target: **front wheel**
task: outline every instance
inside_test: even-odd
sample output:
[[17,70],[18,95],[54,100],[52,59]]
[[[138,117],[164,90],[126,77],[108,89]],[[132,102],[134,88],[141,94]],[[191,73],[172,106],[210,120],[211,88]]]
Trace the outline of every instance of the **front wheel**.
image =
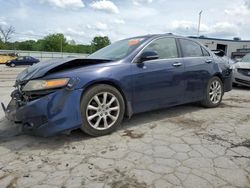
[[123,118],[125,110],[125,106],[123,98],[119,91],[115,88],[109,85],[104,84],[100,84],[90,88],[83,96],[81,102],[81,112],[82,116],[83,124],[81,128],[84,132],[92,136],[100,136],[108,134],[114,131],[120,124]]
[[15,64],[13,63],[10,64],[11,67],[15,67]]
[[220,78],[216,76],[212,78],[211,78],[208,83],[206,90],[205,96],[203,101],[200,103],[205,107],[211,108],[219,106],[222,100],[222,98],[224,94],[223,84]]

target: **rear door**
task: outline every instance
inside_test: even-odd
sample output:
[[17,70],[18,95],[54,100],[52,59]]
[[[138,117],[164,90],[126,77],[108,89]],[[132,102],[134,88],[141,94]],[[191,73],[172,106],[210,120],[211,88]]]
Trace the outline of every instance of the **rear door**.
[[28,65],[29,63],[29,61],[27,57],[25,57],[27,56],[23,57],[23,59],[21,63],[23,65]]
[[15,60],[15,64],[18,65],[24,65],[24,57],[19,57]]
[[34,60],[32,59],[34,58],[28,56],[24,58],[26,59],[26,65],[32,65]]
[[182,39],[178,39],[180,45],[183,58],[182,57],[182,62],[185,67],[185,74],[184,74],[186,82],[185,95],[185,101],[188,102],[202,100],[204,96],[205,90],[207,86],[207,84],[213,73],[213,68],[214,62],[213,58],[209,52],[203,47],[200,44],[188,39],[184,39],[180,38]]
[[133,79],[133,108],[135,112],[139,112],[146,111],[163,107],[170,106],[182,103],[184,90],[184,84],[183,75],[184,67],[180,61],[178,50],[175,38],[169,37],[165,37],[156,39],[149,44],[141,53],[145,51],[155,51],[159,54],[159,59],[154,60],[146,61],[142,63],[132,63]]

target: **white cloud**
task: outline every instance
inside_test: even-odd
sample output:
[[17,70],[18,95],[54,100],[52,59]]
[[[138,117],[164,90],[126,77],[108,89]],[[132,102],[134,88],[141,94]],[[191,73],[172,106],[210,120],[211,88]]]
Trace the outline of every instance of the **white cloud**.
[[245,4],[250,10],[250,0],[245,0]]
[[6,21],[6,18],[4,17],[0,17],[0,25],[4,25],[4,26],[8,25]]
[[101,31],[105,30],[109,29],[108,28],[107,24],[99,22],[98,21],[95,25],[94,29]]
[[[238,29],[237,25],[227,22],[218,22],[213,25],[208,26],[207,24],[202,23],[200,29],[200,35],[202,35],[214,37],[224,37],[228,38],[236,36],[238,36]],[[198,27],[198,23],[190,21],[182,20],[175,20],[170,24],[169,31],[175,33],[173,34],[188,35],[196,35],[197,33]]]
[[250,14],[250,8],[249,10],[250,4],[249,2],[249,7],[245,4],[242,4],[238,6],[228,9],[227,9],[223,12],[226,12],[224,13],[230,16],[249,16]]
[[90,3],[90,7],[92,7],[94,9],[103,11],[111,13],[115,13],[115,14],[119,13],[119,9],[118,8],[112,1],[106,0],[99,0],[101,1],[96,1],[91,4]]
[[132,0],[132,3],[137,6],[144,4],[149,4],[153,2],[153,0]]
[[42,2],[46,2],[49,3],[54,6],[61,8],[83,8],[85,6],[82,0],[42,0]]
[[84,31],[80,30],[78,30],[71,28],[67,28],[66,32],[65,33],[69,35],[76,36],[80,36],[84,37],[86,35]]
[[[188,35],[193,35],[197,33],[198,27],[198,23],[193,22],[184,20],[177,20],[173,21],[170,25],[170,29],[169,27],[170,32],[177,33],[175,34]],[[207,32],[208,30],[208,26],[204,24],[201,24],[200,28],[200,32]]]
[[118,24],[125,24],[125,21],[122,19],[115,19],[114,18],[113,23]]
[[32,40],[37,41],[37,38],[30,36],[17,36],[15,39],[19,41],[23,41]]
[[219,22],[217,23],[210,28],[212,29],[208,31],[208,35],[212,36],[221,37],[234,37],[238,36],[238,27],[234,24],[226,22]]

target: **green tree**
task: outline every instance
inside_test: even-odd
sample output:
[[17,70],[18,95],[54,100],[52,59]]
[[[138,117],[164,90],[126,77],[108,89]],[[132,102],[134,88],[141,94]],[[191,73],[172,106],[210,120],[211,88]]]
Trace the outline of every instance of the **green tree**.
[[19,42],[17,45],[19,50],[35,50],[35,47],[37,42],[33,40],[26,40],[28,41]]
[[98,36],[94,37],[94,38],[91,43],[92,48],[92,52],[94,52],[110,44],[111,43],[109,38],[107,36],[101,37],[103,36]]
[[4,49],[4,44],[2,40],[1,39],[0,37],[0,49]]
[[63,34],[59,33],[55,34],[52,34],[47,36],[42,40],[41,49],[43,51],[59,52],[63,50],[63,49],[67,44],[66,38],[65,38]]
[[4,43],[0,38],[0,49],[17,50],[24,50],[39,51],[43,51],[60,52],[61,50],[64,52],[77,53],[81,53],[90,54],[110,44],[110,40],[107,36],[103,37],[99,36],[94,37],[91,43],[91,45],[78,44],[77,45],[75,41],[67,41],[64,35],[59,33],[55,33],[57,34],[51,34],[43,38],[36,41],[34,40],[30,40],[19,42],[20,41],[12,42],[8,42]]

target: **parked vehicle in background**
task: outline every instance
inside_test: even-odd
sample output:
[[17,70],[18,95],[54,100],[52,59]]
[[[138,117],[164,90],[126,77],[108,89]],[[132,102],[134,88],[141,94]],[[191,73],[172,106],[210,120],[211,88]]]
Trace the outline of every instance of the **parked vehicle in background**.
[[92,54],[85,59],[74,58],[57,60],[53,62],[39,63],[28,68],[18,75],[16,80],[15,89],[11,95],[12,99],[7,108],[2,104],[4,110],[8,119],[22,123],[22,130],[27,133],[44,136],[48,136],[67,131],[80,128],[86,133],[93,136],[99,136],[111,133],[119,126],[124,116],[130,117],[134,114],[177,105],[194,102],[200,102],[203,106],[211,108],[216,107],[220,104],[224,94],[232,89],[232,71],[229,64],[222,58],[216,56],[209,49],[192,39],[171,35],[149,35],[126,39],[114,43]]
[[235,86],[240,85],[246,86],[250,87],[250,53],[246,55],[245,55],[240,62],[238,62],[233,65],[233,83]]
[[7,64],[5,63],[11,60],[16,59],[18,56],[19,55],[15,53],[11,53],[1,52],[0,55],[0,64]]
[[36,63],[40,62],[39,59],[33,58],[35,57],[27,56],[24,56],[20,57],[15,58],[17,59],[10,60],[6,62],[6,66],[15,67],[15,66],[26,65],[32,65]]

